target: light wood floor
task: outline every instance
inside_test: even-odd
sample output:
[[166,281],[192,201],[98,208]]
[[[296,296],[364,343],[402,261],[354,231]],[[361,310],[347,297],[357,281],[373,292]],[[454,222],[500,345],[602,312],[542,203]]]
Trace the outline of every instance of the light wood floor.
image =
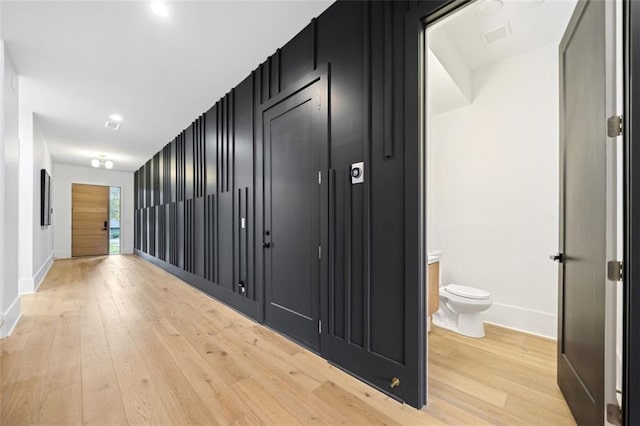
[[97,258],[56,261],[37,294],[22,297],[23,317],[11,337],[0,341],[0,425],[43,424],[292,424],[518,424],[569,424],[574,422],[555,385],[555,343],[489,326],[486,340],[474,340],[436,329],[431,333],[430,356],[430,405],[421,411],[402,405],[337,369],[319,357],[193,289],[176,278],[134,256],[114,256]]

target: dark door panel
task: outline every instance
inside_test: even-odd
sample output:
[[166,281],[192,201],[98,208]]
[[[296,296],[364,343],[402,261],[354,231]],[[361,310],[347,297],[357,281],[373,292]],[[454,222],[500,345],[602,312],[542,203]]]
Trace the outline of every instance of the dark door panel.
[[273,327],[290,335],[316,349],[320,349],[320,336],[318,328],[320,317],[320,298],[321,204],[321,187],[318,173],[322,171],[322,158],[327,156],[327,129],[320,110],[321,83],[317,82],[265,111],[263,116],[265,157],[264,162],[265,207],[264,242],[265,270],[265,322]]
[[604,377],[606,222],[606,145],[607,139],[605,99],[605,3],[597,1],[579,2],[560,47],[561,150],[560,215],[560,251],[562,255],[559,278],[558,383],[575,417],[579,424],[602,424],[604,417]]

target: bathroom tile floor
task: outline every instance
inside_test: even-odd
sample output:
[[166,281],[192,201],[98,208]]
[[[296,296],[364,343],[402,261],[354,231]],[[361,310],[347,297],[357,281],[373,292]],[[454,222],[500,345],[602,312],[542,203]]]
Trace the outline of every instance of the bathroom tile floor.
[[574,425],[575,421],[556,383],[556,341],[492,325],[485,326],[486,337],[482,339],[473,339],[433,326],[429,338],[429,405],[422,410],[448,424],[495,424]]

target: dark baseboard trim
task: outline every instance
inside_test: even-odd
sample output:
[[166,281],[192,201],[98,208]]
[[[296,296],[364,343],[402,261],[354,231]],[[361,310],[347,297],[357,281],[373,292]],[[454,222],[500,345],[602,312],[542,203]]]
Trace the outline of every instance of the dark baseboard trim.
[[258,322],[258,304],[257,302],[233,292],[226,288],[215,284],[201,277],[181,269],[175,266],[141,251],[135,248],[134,254],[168,272],[184,281],[188,284],[199,289],[206,294]]

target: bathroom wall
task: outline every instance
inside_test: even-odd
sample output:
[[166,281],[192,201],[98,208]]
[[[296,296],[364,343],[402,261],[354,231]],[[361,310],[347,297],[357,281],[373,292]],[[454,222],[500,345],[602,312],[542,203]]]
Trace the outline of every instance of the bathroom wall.
[[477,70],[472,74],[473,100],[471,105],[430,117],[429,176],[429,223],[428,236],[430,248],[445,250],[441,261],[443,284],[454,283],[482,288],[491,292],[494,304],[485,314],[486,321],[528,332],[555,338],[557,323],[557,266],[548,257],[558,249],[559,122],[558,111],[558,43],[551,43]]

